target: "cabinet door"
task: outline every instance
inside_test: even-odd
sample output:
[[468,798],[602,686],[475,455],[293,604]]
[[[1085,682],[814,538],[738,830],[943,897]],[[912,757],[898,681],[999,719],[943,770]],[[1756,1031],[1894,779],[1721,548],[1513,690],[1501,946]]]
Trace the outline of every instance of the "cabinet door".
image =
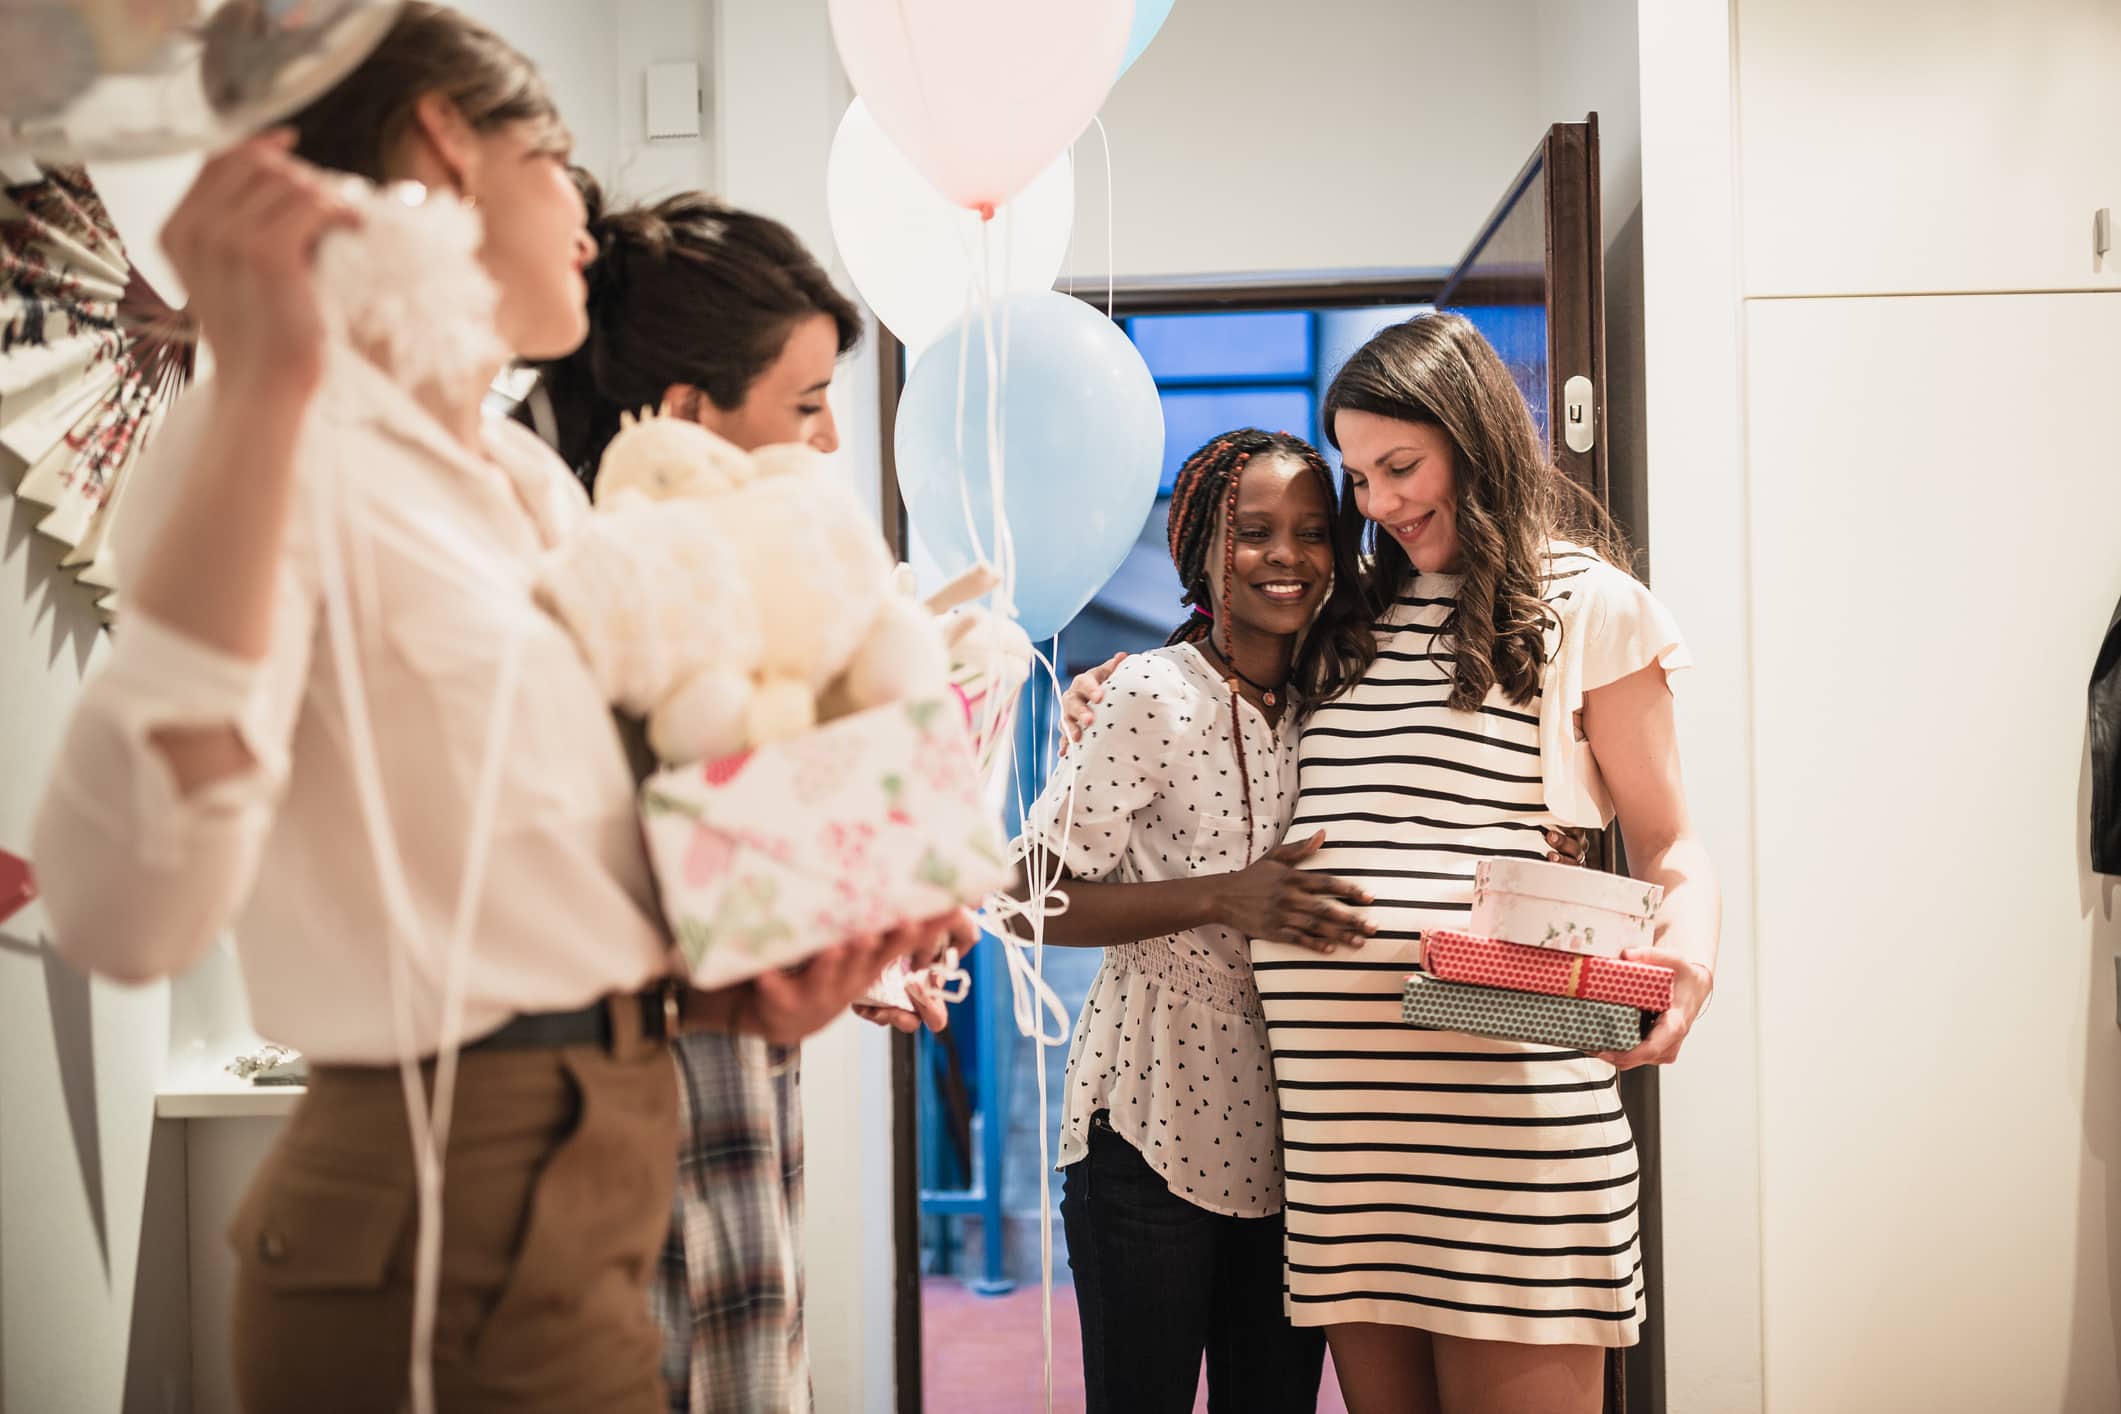
[[2121,476],[2115,475],[2112,415],[2121,378],[2121,294],[1755,302],[1749,313],[1747,355],[1757,940],[1765,1379],[1776,1411],[2103,1411],[2121,1409],[2113,1278],[2121,1260],[2121,1030],[2116,1027],[2114,893],[2088,866],[2086,684],[2121,586]]
[[1868,0],[1748,0],[1735,8],[1745,290],[1752,296],[2121,287],[2121,258],[2109,255],[2100,271],[2093,259],[2093,212],[2121,206],[2121,126],[2114,121],[2114,75],[2121,70],[2121,5],[2111,0]]

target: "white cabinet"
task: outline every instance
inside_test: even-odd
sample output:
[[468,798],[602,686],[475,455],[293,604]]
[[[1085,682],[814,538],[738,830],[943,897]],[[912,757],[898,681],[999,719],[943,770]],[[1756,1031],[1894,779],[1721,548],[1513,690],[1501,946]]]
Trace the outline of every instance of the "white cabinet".
[[2115,75],[2121,72],[2121,2],[2096,0],[1746,0],[1735,6],[1739,48],[1738,89],[1746,288],[1751,295],[2120,287],[2121,252],[2095,273],[2091,224],[2097,207],[2121,208],[2121,112],[2116,105]]
[[2087,872],[2085,684],[2121,585],[2121,485],[2110,425],[2121,377],[2121,294],[1753,302],[1747,316],[1766,1385],[1772,1411],[2110,1411],[2121,1407],[2113,1272],[2121,1269],[2121,1037],[2115,1015],[2113,895]]

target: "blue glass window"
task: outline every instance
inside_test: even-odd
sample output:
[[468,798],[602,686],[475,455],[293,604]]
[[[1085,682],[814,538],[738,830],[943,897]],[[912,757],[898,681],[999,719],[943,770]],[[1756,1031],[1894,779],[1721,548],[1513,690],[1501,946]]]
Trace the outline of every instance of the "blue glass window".
[[1166,437],[1160,491],[1168,495],[1184,458],[1219,434],[1249,425],[1309,437],[1315,422],[1318,321],[1313,311],[1136,316],[1122,322],[1157,382],[1165,415]]
[[1165,456],[1160,492],[1168,495],[1183,461],[1201,446],[1222,433],[1246,427],[1285,432],[1309,440],[1314,419],[1314,397],[1311,387],[1209,387],[1162,388],[1161,397],[1165,422]]
[[1517,383],[1543,436],[1550,433],[1547,311],[1542,303],[1462,307],[1457,311],[1467,317],[1492,344]]
[[1314,374],[1314,321],[1311,311],[1143,316],[1126,321],[1127,330],[1159,385],[1181,382],[1227,383],[1241,381],[1308,383]]

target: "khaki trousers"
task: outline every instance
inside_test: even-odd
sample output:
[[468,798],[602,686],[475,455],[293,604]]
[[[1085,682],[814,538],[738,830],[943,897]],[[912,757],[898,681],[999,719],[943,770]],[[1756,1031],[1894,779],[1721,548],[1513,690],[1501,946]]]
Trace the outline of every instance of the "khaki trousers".
[[[675,1072],[665,1042],[642,1040],[637,1004],[612,1003],[615,1039],[610,1045],[472,1052],[461,1057],[443,1187],[442,1269],[433,1365],[437,1407],[446,1413],[661,1414],[668,1407],[659,1372],[660,1340],[646,1293],[670,1218],[676,1146]],[[407,1404],[417,1210],[414,1167],[401,1079],[396,1068],[314,1066],[307,1093],[250,1189],[228,1236],[238,1260],[233,1369],[245,1414],[393,1414]]]

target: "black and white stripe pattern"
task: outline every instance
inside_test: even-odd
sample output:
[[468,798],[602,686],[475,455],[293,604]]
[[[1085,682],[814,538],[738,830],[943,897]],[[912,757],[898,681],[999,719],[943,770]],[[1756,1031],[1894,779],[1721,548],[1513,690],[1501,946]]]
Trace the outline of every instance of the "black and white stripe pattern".
[[[1400,1018],[1401,980],[1417,968],[1419,931],[1465,923],[1476,863],[1484,857],[1546,857],[1538,703],[1514,704],[1495,693],[1477,712],[1451,710],[1447,620],[1459,581],[1422,575],[1380,627],[1381,657],[1359,687],[1317,711],[1302,735],[1299,802],[1290,838],[1328,833],[1314,867],[1361,882],[1375,895],[1379,937],[1357,952],[1328,958],[1296,948],[1254,943],[1255,973],[1273,1047],[1287,1184],[1287,1283],[1291,1317],[1303,1325],[1355,1321],[1409,1325],[1472,1338],[1543,1344],[1630,1345],[1638,1335],[1643,1295],[1636,1220],[1638,1161],[1611,1067],[1575,1052],[1407,1027]],[[1571,593],[1573,566],[1574,550],[1558,552],[1549,600]]]

